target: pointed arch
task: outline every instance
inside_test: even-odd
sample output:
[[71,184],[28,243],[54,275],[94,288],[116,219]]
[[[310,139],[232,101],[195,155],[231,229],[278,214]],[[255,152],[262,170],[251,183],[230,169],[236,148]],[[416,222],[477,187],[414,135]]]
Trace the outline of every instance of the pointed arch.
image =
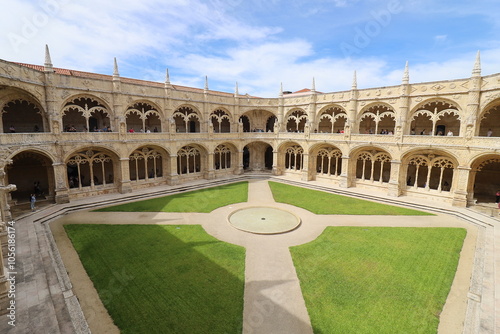
[[317,127],[318,133],[340,133],[344,131],[345,125],[348,119],[346,111],[341,107],[336,105],[332,105],[324,108],[318,113],[317,122]]
[[111,127],[110,121],[111,113],[109,108],[99,99],[93,96],[89,96],[85,95],[72,98],[65,103],[61,111],[63,123],[63,128],[65,132],[89,132],[96,132],[109,131]]
[[175,122],[176,132],[188,133],[189,132],[193,133],[194,132],[201,132],[201,122],[202,120],[199,112],[192,107],[187,105],[183,105],[176,109],[172,116]]
[[456,136],[460,135],[461,112],[455,103],[446,99],[434,99],[425,101],[418,105],[411,114],[409,120],[410,128],[412,133],[423,135],[442,136],[447,135],[452,136]]
[[125,113],[126,121],[126,126],[129,132],[161,132],[161,116],[160,109],[150,103],[146,101],[138,101],[128,107]]
[[285,122],[287,131],[290,132],[304,132],[305,126],[308,120],[308,116],[306,112],[302,109],[294,109],[289,112],[285,118]]
[[232,119],[229,113],[225,110],[221,108],[220,108],[213,110],[209,117],[215,133],[228,133],[232,131],[230,131]]
[[360,114],[359,119],[359,133],[372,134],[393,134],[395,129],[396,121],[395,112],[392,106],[388,104],[382,103],[375,104],[371,104],[363,109]]

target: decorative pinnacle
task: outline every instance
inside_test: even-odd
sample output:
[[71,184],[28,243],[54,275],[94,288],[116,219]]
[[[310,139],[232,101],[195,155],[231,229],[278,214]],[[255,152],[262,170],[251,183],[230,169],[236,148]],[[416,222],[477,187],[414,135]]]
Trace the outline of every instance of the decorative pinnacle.
[[405,84],[409,84],[409,65],[407,60],[406,63],[404,73],[402,80],[402,83]]
[[236,96],[239,95],[238,86],[238,82],[236,82],[235,87],[235,91],[234,95]]
[[166,71],[165,80],[165,84],[169,85],[170,83],[169,71],[167,67]]
[[353,90],[357,89],[357,78],[356,71],[355,69],[353,76],[352,88]]
[[281,81],[280,86],[280,91],[279,96],[282,97],[283,95],[283,84]]
[[51,72],[53,71],[53,67],[50,54],[48,45],[46,43],[45,48],[45,55],[44,70],[47,72]]
[[472,76],[481,76],[481,65],[480,56],[480,52],[478,49],[476,56],[474,67],[472,72]]
[[205,76],[205,84],[204,89],[206,92],[209,88],[208,87],[208,76]]
[[315,79],[313,76],[312,81],[312,86],[311,91],[314,92],[316,91],[315,83]]
[[113,77],[119,77],[119,74],[117,60],[115,56],[114,59],[114,66]]

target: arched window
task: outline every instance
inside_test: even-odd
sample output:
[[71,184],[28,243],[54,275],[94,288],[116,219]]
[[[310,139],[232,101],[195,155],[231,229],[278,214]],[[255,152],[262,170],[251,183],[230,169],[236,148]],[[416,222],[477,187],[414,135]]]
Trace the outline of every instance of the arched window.
[[288,132],[304,132],[305,125],[307,121],[307,114],[302,110],[294,110],[286,119],[286,128]]
[[3,133],[9,133],[44,132],[44,119],[41,111],[42,109],[36,104],[27,100],[21,99],[17,99],[9,102],[4,105],[2,110],[0,110],[2,129],[3,127]]
[[320,118],[319,116],[318,131],[320,133],[341,133],[344,129],[347,118],[345,111],[338,107],[332,107],[334,108],[329,108],[321,113]]
[[113,183],[113,162],[111,157],[107,153],[98,151],[88,150],[79,152],[70,157],[67,162],[68,172],[68,182],[70,188],[75,188],[90,187],[92,190],[95,186],[100,185],[106,186],[108,184]]
[[[139,102],[128,108],[125,114],[126,118],[127,129],[131,132],[161,132],[161,128],[160,113],[154,107],[147,103]],[[129,130],[133,128],[133,131]]]
[[394,110],[385,105],[377,105],[371,107],[364,112],[360,118],[359,129],[359,133],[373,134],[387,134],[394,133],[395,125],[395,115]]
[[144,148],[133,151],[129,158],[130,162],[129,165],[130,175],[130,179],[135,181],[144,180],[155,179],[162,176],[162,157],[160,153],[154,149],[146,147],[142,147]]
[[366,152],[362,152],[358,155],[357,162],[356,177],[363,181],[368,180],[372,182],[376,181],[381,183],[389,181],[390,175],[390,165],[391,157],[387,153],[383,152],[378,152],[374,151],[370,152],[364,151]]
[[341,174],[342,158],[341,160],[342,154],[339,149],[331,147],[327,148],[323,148],[318,151],[317,158],[317,173],[321,175],[333,176],[337,176]]
[[229,169],[231,166],[231,152],[230,148],[222,144],[216,147],[214,151],[214,167],[216,170],[223,169]]
[[210,116],[211,121],[213,126],[214,132],[219,133],[229,133],[230,131],[230,118],[229,114],[222,110],[214,110]]
[[285,151],[285,169],[291,170],[294,171],[298,171],[302,169],[303,161],[303,153],[304,151],[302,147],[298,145],[293,145],[295,146],[288,147]]
[[88,97],[80,97],[74,99],[66,104],[62,110],[63,116],[63,127],[65,132],[88,132],[86,131],[95,132],[110,131],[111,127],[110,126],[109,112],[104,105],[92,98]]
[[184,146],[178,151],[177,156],[177,171],[179,175],[187,174],[185,175],[196,173],[200,173],[201,169],[200,151],[196,147],[188,146]]
[[407,178],[407,186],[414,188],[412,189],[423,188],[427,190],[432,189],[438,190],[439,192],[444,191],[450,191],[453,179],[454,163],[449,158],[432,154],[426,155],[418,155],[410,159],[408,163]]
[[173,112],[173,116],[176,126],[176,132],[192,133],[196,132],[200,132],[200,118],[198,114],[194,110],[189,107],[182,107]]
[[488,109],[482,116],[481,119],[479,131],[479,136],[494,137],[500,137],[500,106],[497,105]]
[[411,133],[414,133],[418,135],[455,136],[459,136],[460,126],[460,115],[457,107],[446,101],[435,101],[424,104],[417,110],[413,114],[411,121]]

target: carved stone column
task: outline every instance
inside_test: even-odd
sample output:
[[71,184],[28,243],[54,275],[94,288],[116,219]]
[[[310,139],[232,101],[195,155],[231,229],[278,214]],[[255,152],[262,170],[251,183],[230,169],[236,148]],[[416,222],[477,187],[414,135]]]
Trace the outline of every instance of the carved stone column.
[[273,157],[272,174],[276,176],[277,176],[282,174],[282,170],[279,167],[278,161],[279,157],[279,153],[277,150],[273,150]]
[[310,181],[311,179],[310,175],[309,174],[309,154],[305,153],[303,153],[302,156],[303,160],[302,163],[303,163],[301,171],[301,180],[304,181]]
[[120,158],[119,163],[120,161],[119,169],[120,167],[120,169],[119,192],[123,194],[132,192],[132,188],[130,178],[129,159],[128,157],[126,158]]
[[390,178],[388,186],[388,196],[399,197],[403,192],[402,186],[405,185],[403,175],[401,175],[401,161],[397,160],[392,160],[391,163],[391,167]]
[[348,156],[342,156],[342,168],[341,173],[339,177],[339,186],[343,188],[348,188],[352,186],[353,182],[353,177],[355,177],[355,173],[350,173],[351,168],[350,163],[350,157]]
[[53,166],[55,183],[55,194],[54,199],[56,203],[61,204],[65,203],[69,203],[69,191],[67,183],[67,169],[66,164],[61,162],[57,162],[52,165]]
[[177,170],[177,166],[178,160],[177,162],[178,155],[176,154],[171,154],[170,157],[169,161],[170,163],[170,173],[168,181],[169,185],[177,185],[179,182],[179,176]]
[[468,203],[468,196],[467,187],[471,169],[467,167],[463,166],[458,166],[454,171],[452,189],[454,189],[453,194],[452,206],[462,207],[466,207]]
[[207,169],[206,176],[205,178],[209,180],[215,179],[214,159],[214,153],[212,152],[208,152],[207,156],[208,160],[208,164]]

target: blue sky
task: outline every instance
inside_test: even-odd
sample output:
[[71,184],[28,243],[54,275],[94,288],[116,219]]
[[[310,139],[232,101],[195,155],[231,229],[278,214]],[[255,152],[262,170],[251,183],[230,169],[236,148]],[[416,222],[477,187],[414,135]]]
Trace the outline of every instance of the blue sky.
[[172,84],[203,88],[205,75],[209,76],[209,89],[233,92],[237,81],[240,94],[268,97],[277,97],[281,81],[284,89],[293,91],[311,87],[312,77],[316,82],[316,89],[323,92],[347,90],[351,87],[353,71],[357,71],[359,89],[400,84],[406,60],[410,66],[410,82],[420,82],[456,79],[470,76],[476,52],[481,51],[483,76],[500,72],[500,21],[496,17],[500,11],[500,2],[493,0],[461,1],[433,0],[286,0],[151,0],[147,1],[125,0],[117,2],[99,0],[16,0],[2,4],[5,15],[0,23],[0,59],[43,65],[45,44],[49,45],[54,66],[107,74],[113,74],[113,57],[117,58],[121,76],[163,82],[168,67]]

